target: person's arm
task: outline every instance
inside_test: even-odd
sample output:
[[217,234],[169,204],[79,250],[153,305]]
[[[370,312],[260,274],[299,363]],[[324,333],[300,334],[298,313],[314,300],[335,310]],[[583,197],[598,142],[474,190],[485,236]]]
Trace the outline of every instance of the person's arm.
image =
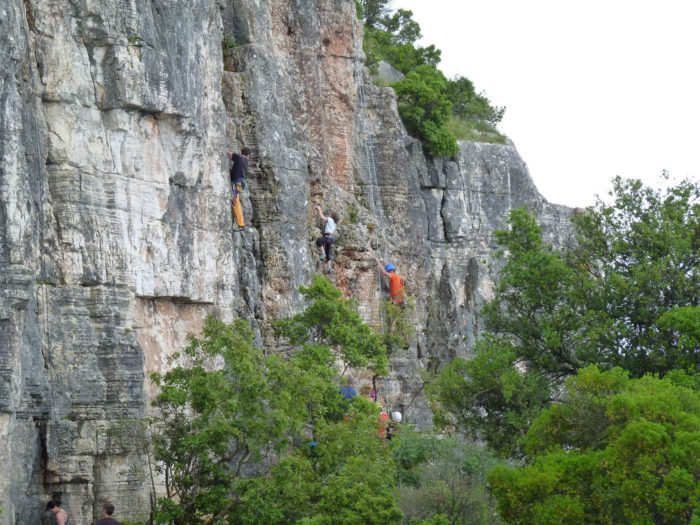
[[389,272],[386,271],[383,265],[379,259],[375,256],[374,257],[378,265],[378,267],[382,274],[386,276],[386,277],[390,277],[390,276]]
[[229,160],[233,160],[233,152],[232,150],[228,150],[227,155],[229,159]]
[[319,216],[321,220],[326,221],[327,219],[328,218],[324,215],[320,206],[316,206]]
[[65,525],[67,520],[66,521],[66,517],[65,513],[61,512],[58,512],[56,515],[56,519],[57,525]]

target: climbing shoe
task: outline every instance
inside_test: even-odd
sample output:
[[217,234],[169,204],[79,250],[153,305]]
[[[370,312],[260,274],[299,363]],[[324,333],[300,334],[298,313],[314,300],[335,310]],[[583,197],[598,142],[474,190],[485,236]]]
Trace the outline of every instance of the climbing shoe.
[[233,232],[241,232],[245,230],[245,226],[234,226],[233,228]]
[[332,272],[331,268],[327,267],[326,267],[324,271],[326,273],[330,274]]

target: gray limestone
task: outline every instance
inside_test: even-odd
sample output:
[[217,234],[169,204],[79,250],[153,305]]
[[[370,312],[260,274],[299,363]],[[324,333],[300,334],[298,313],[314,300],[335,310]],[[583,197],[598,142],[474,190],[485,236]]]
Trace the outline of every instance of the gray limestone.
[[[401,126],[392,90],[373,86],[361,61],[360,25],[353,30],[353,0],[195,0],[183,3],[170,0],[5,0],[0,13],[0,307],[0,524],[13,525],[42,522],[44,502],[55,495],[69,508],[71,525],[92,524],[105,500],[115,501],[124,519],[139,520],[148,515],[151,487],[142,423],[154,393],[147,373],[164,370],[171,356],[212,312],[228,320],[238,315],[254,324],[260,342],[272,342],[268,322],[304,308],[297,290],[320,268],[313,243],[319,231],[313,207],[336,208],[340,214],[334,280],[347,296],[357,297],[363,317],[377,326],[380,300],[387,298],[386,283],[378,283],[373,253],[396,264],[416,302],[416,342],[393,355],[391,376],[378,384],[381,400],[419,426],[430,425],[430,413],[422,397],[420,372],[457,356],[469,356],[479,330],[477,308],[490,294],[495,230],[504,227],[508,209],[526,204],[538,215],[550,243],[567,243],[569,209],[547,203],[538,193],[515,147],[464,142],[455,159],[429,158]],[[248,230],[233,234],[225,149],[253,148],[248,190],[242,198]],[[229,34],[238,44],[223,61],[221,42]],[[369,379],[358,373],[360,391],[369,389]]]

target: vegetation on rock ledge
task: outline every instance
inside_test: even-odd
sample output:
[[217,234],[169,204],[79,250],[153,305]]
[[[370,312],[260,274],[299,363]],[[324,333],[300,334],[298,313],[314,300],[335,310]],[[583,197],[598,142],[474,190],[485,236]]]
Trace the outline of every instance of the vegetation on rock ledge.
[[415,44],[420,37],[420,27],[409,10],[400,9],[392,13],[388,7],[389,0],[356,0],[358,15],[365,23],[364,48],[369,69],[376,69],[378,62],[383,60],[403,74],[404,78],[390,85],[397,94],[400,115],[409,133],[422,140],[428,153],[434,155],[453,155],[458,151],[456,140],[460,139],[504,143],[506,138],[495,129],[504,114],[505,108],[492,106],[488,98],[482,93],[477,93],[471,81],[464,77],[457,77],[449,81],[438,68],[441,52],[432,45],[418,48]]

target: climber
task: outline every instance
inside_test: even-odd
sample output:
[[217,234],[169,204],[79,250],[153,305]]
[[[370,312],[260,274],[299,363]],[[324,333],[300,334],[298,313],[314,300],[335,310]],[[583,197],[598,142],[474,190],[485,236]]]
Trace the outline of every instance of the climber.
[[46,504],[46,509],[53,513],[55,517],[57,525],[68,525],[68,516],[66,512],[62,509],[57,501],[51,500]]
[[352,400],[353,397],[357,396],[357,392],[352,386],[354,382],[352,376],[348,376],[345,385],[340,387],[340,392],[344,400]]
[[337,213],[333,211],[328,212],[328,216],[323,213],[320,206],[316,206],[320,219],[324,221],[323,232],[323,236],[317,239],[316,244],[319,250],[321,260],[325,259],[327,262],[327,267],[325,271],[330,274],[331,272],[331,249],[333,242],[333,235],[335,231],[337,223],[339,219]]
[[243,147],[239,155],[230,150],[227,152],[229,159],[233,161],[230,171],[230,180],[233,194],[232,205],[235,221],[237,226],[233,231],[241,231],[245,229],[245,225],[240,200],[240,192],[246,188],[246,182],[245,178],[248,168],[248,163],[250,159],[251,151],[248,147]]
[[390,263],[384,266],[379,259],[375,256],[376,261],[382,274],[389,278],[389,283],[391,302],[395,305],[399,306],[402,310],[405,308],[404,299],[404,279],[397,274],[396,273],[396,269],[394,265]]
[[393,411],[391,414],[391,418],[386,429],[386,433],[385,440],[391,440],[396,433],[398,429],[400,423],[402,419],[401,413],[397,411]]

